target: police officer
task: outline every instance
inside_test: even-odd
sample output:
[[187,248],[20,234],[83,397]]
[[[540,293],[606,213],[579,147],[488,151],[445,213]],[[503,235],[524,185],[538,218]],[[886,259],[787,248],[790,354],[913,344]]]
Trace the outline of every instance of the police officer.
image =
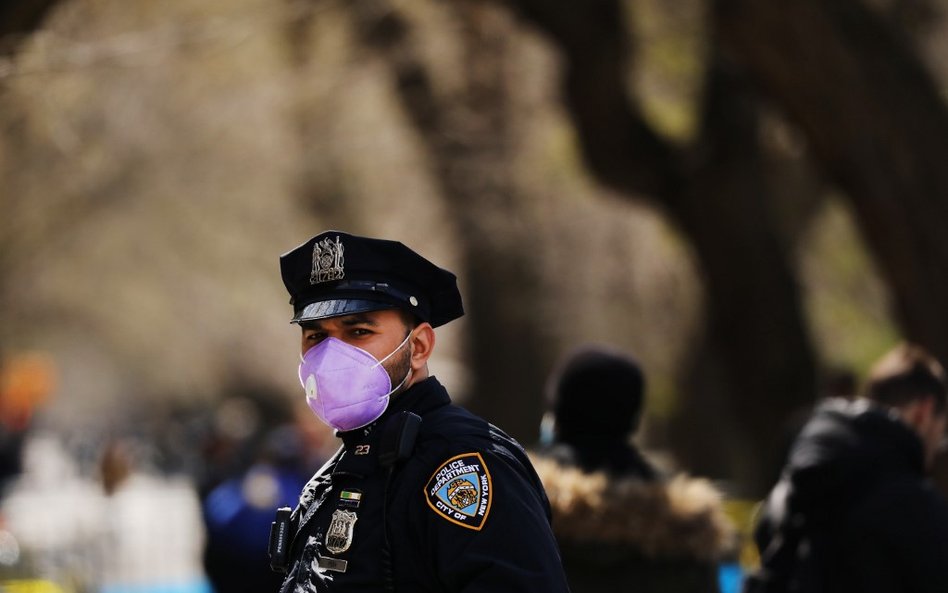
[[428,373],[427,362],[435,346],[435,328],[464,314],[455,277],[400,243],[327,230],[281,257],[281,272],[294,309],[293,321],[302,327],[300,378],[310,408],[343,441],[339,452],[305,485],[297,508],[278,511],[271,536],[271,567],[286,574],[281,592],[366,591],[564,592],[568,589],[550,524],[550,507],[538,477],[520,445],[497,428],[452,403],[444,387]]

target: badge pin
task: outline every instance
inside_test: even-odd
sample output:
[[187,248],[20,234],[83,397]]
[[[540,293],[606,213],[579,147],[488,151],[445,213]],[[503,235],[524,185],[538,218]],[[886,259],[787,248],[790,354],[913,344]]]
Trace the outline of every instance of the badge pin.
[[354,525],[358,518],[355,512],[338,509],[333,513],[326,537],[326,549],[335,554],[339,554],[348,550],[352,543],[353,537]]

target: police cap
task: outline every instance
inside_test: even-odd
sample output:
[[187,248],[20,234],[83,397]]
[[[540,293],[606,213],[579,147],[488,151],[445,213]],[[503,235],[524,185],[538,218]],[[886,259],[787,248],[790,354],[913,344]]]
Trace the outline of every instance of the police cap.
[[400,242],[356,236],[343,232],[331,230],[321,233],[280,257],[282,279],[290,295],[290,303],[295,308],[292,323],[296,323],[383,309],[400,308],[435,327],[442,325],[463,315],[463,309],[455,275],[435,265]]

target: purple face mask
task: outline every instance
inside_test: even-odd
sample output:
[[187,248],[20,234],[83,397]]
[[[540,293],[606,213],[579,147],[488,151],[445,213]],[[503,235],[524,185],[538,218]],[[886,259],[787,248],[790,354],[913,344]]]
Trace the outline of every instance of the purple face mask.
[[330,336],[304,353],[299,369],[299,377],[305,391],[308,405],[321,420],[334,429],[348,431],[368,425],[380,417],[388,406],[391,395],[407,381],[411,373],[411,367],[402,382],[393,389],[390,377],[381,364],[401,349],[409,340],[410,334],[393,352],[381,360],[376,360],[370,353]]

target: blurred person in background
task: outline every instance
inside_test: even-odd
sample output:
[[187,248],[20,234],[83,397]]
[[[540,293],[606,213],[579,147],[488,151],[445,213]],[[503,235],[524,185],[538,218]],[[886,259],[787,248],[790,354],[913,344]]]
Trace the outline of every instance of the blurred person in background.
[[942,365],[918,345],[901,344],[881,358],[872,368],[862,399],[832,398],[817,408],[795,441],[781,478],[763,505],[755,535],[762,561],[762,569],[745,580],[746,593],[787,592],[880,593],[948,591],[948,506],[926,477],[943,439],[946,422],[946,377]]
[[164,475],[150,467],[146,457],[148,445],[134,438],[110,438],[102,447],[100,462],[100,479],[106,498],[100,519],[103,532],[96,540],[102,570],[100,593],[211,593],[201,562],[201,553],[205,537],[198,496],[191,478],[182,474]]
[[22,462],[23,448],[36,413],[45,406],[55,387],[55,369],[50,357],[37,353],[19,353],[0,358],[0,498],[23,469]]
[[328,230],[281,257],[281,271],[301,333],[300,377],[310,407],[319,419],[336,430],[343,447],[305,486],[297,508],[278,511],[271,546],[271,564],[286,575],[282,592],[365,591],[464,591],[469,592],[536,591],[563,593],[568,589],[550,524],[549,504],[525,451],[506,434],[451,402],[446,389],[428,371],[428,362],[436,343],[434,329],[464,314],[456,278],[399,242],[360,237]]
[[54,584],[66,591],[84,591],[102,593],[210,593],[200,561],[203,534],[198,497],[189,476],[167,475],[154,469],[150,462],[151,451],[148,444],[135,436],[94,437],[96,454],[94,467],[84,467],[76,454],[94,438],[85,433],[82,441],[71,441],[62,434],[40,430],[32,432],[24,450],[23,471],[10,489],[2,504],[3,519],[16,542],[15,555],[8,548],[0,552],[0,563],[10,565],[8,572],[15,581],[5,581],[0,589],[56,591],[49,584]]
[[105,495],[100,485],[94,478],[83,473],[72,452],[59,437],[43,430],[33,430],[26,442],[23,451],[22,473],[14,480],[2,502],[3,521],[13,540],[13,545],[4,550],[3,585],[0,589],[12,586],[10,580],[20,585],[38,581],[87,590],[97,590],[102,581],[99,545],[105,537]]
[[[0,590],[60,591],[60,585],[75,583],[86,585],[97,582],[95,571],[90,569],[91,559],[86,551],[94,546],[98,526],[85,513],[95,516],[100,493],[93,482],[77,475],[77,468],[65,449],[37,427],[39,417],[56,388],[56,366],[49,355],[37,352],[13,352],[0,356]],[[47,510],[44,506],[55,502],[54,497],[68,497],[72,504]]]
[[292,410],[264,410],[265,402],[275,408],[276,394],[266,393],[259,397],[248,397],[246,393],[228,396],[217,410],[214,434],[208,439],[217,444],[206,446],[208,464],[217,466],[206,473],[212,482],[205,484],[202,509],[208,537],[203,556],[205,569],[216,593],[253,593],[278,590],[283,577],[270,570],[268,563],[268,540],[274,509],[295,503],[301,490],[313,472],[326,459],[314,460],[309,455],[323,450],[300,430]]
[[626,591],[676,593],[680,592],[713,593],[718,591],[718,564],[731,540],[731,530],[721,505],[721,495],[709,482],[679,475],[668,478],[646,459],[631,441],[641,420],[646,382],[637,362],[625,354],[604,346],[586,345],[567,354],[551,374],[547,389],[550,411],[545,419],[536,465],[552,504],[553,524],[572,591],[582,593]]

